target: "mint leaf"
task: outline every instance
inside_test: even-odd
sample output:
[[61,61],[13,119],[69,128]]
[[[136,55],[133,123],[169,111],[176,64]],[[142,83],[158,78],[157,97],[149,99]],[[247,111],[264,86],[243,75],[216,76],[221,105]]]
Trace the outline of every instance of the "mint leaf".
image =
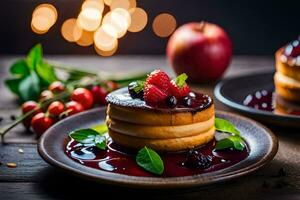
[[107,141],[105,136],[97,135],[95,138],[95,145],[100,149],[105,150],[105,149],[107,145]]
[[16,76],[21,77],[27,76],[30,75],[30,70],[29,70],[26,62],[23,58],[22,60],[19,60],[14,63],[10,68],[10,73]]
[[57,78],[55,72],[53,68],[50,64],[42,62],[36,65],[36,71],[40,78],[44,80],[47,84],[49,84],[57,80]]
[[177,86],[181,88],[185,86],[186,85],[186,81],[188,77],[186,73],[182,73],[182,74],[176,77],[175,82]]
[[136,81],[137,84],[134,88],[135,93],[138,94],[143,91],[144,87],[145,81]]
[[5,80],[5,84],[10,90],[12,92],[17,95],[20,95],[19,90],[19,86],[22,80],[22,78],[18,78],[14,79],[11,79]]
[[106,133],[108,130],[108,128],[106,124],[104,123],[102,124],[100,124],[93,127],[92,129],[96,131],[100,134],[101,134],[101,135]]
[[230,136],[230,137],[223,139],[217,142],[215,149],[218,150],[226,149],[229,148],[233,148],[241,151],[244,150],[245,146],[245,145],[242,138],[237,136]]
[[162,160],[158,154],[153,150],[145,146],[145,147],[141,149],[138,153],[136,157],[136,161],[138,165],[147,171],[148,171],[155,174],[160,175],[163,173],[164,169],[164,164]]
[[103,150],[106,148],[107,142],[106,137],[102,135],[101,135],[96,131],[93,129],[81,129],[79,130],[73,131],[70,133],[69,134],[70,137],[76,141],[83,144],[88,144],[93,145]]
[[36,66],[42,62],[42,48],[41,44],[38,44],[34,46],[30,51],[27,57],[26,61],[28,66],[31,70],[35,70]]
[[31,71],[30,75],[25,78],[21,80],[18,86],[19,96],[20,94],[21,101],[36,100],[37,100],[41,90],[40,86],[40,82],[39,78],[35,72],[33,71]]
[[240,133],[235,127],[232,123],[224,119],[219,118],[215,118],[215,127],[217,131],[223,132],[230,133],[234,135],[240,135]]

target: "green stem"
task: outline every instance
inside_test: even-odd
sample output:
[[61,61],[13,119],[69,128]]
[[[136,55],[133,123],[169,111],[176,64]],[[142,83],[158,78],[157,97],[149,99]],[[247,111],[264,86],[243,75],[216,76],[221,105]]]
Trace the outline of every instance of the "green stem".
[[73,67],[71,68],[72,67],[63,66],[63,65],[51,62],[46,62],[49,64],[54,68],[57,69],[63,70],[71,73],[75,73],[89,76],[98,76],[98,74],[93,72],[88,71],[79,69],[74,69]]

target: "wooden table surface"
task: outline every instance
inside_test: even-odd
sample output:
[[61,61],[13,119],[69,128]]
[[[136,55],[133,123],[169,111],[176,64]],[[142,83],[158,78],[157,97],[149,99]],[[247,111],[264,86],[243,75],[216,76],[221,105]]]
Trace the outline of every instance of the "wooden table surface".
[[[6,139],[7,144],[0,144],[0,185],[0,200],[9,199],[67,199],[79,197],[100,199],[101,198],[115,197],[143,199],[147,198],[158,199],[262,199],[300,199],[300,131],[298,130],[280,127],[276,127],[267,125],[279,138],[279,150],[273,161],[268,165],[262,169],[250,175],[231,181],[206,187],[183,190],[172,190],[168,191],[160,190],[142,190],[123,188],[112,186],[108,186],[84,180],[67,174],[49,165],[41,159],[37,152],[36,145],[36,139],[33,134],[25,132],[22,126],[17,127],[7,134]],[[58,61],[70,66],[75,66],[93,70],[103,70],[107,72],[116,72],[119,74],[128,74],[140,71],[149,71],[156,68],[162,68],[173,74],[164,57],[158,56],[118,56],[105,59],[91,56],[87,57],[75,56],[52,56],[47,59]],[[19,56],[1,56],[0,61],[0,117],[4,118],[0,124],[3,125],[10,122],[11,115],[19,115],[20,111],[16,100],[4,86],[3,81],[8,75],[8,67]],[[241,74],[249,74],[274,69],[273,57],[244,57],[235,57],[229,69],[226,73],[225,77],[235,76]],[[212,95],[214,84],[208,85],[197,85],[193,87]],[[15,168],[7,168],[6,162],[15,162],[18,166]],[[216,100],[216,108],[222,110],[230,110],[217,102]],[[24,154],[17,152],[20,148],[24,150]]]

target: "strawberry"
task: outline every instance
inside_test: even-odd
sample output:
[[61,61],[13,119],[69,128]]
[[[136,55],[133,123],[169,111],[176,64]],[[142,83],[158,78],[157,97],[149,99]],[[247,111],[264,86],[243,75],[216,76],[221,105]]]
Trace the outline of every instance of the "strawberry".
[[167,93],[166,93],[155,85],[150,84],[146,84],[144,90],[144,99],[146,103],[146,104],[151,105],[157,105],[158,103],[165,102],[166,98],[168,97]]
[[145,86],[149,84],[155,85],[158,88],[167,94],[170,94],[170,79],[168,75],[164,72],[161,70],[154,70],[154,71],[150,73],[146,80]]
[[185,82],[188,77],[184,72],[183,74],[179,75],[175,80],[171,80],[170,85],[171,94],[177,98],[178,99],[180,99],[186,96],[189,94],[190,90],[189,86]]

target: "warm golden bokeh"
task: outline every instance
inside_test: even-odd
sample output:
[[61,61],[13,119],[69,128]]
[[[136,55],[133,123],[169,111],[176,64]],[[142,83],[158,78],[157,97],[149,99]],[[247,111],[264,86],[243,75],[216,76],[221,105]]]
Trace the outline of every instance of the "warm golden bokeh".
[[100,26],[101,22],[102,15],[100,11],[94,8],[84,8],[80,13],[77,19],[78,26],[87,31],[94,31]]
[[148,17],[146,12],[141,8],[135,8],[135,9],[131,14],[131,24],[128,29],[128,31],[133,32],[138,32],[143,30],[147,24],[148,20]]
[[61,33],[64,38],[65,39],[70,42],[74,42],[78,41],[81,37],[82,33],[83,32],[81,28],[77,26],[77,19],[75,18],[71,18],[67,20],[63,23],[63,24],[61,28]]
[[105,57],[111,56],[116,53],[116,52],[118,48],[118,41],[115,46],[112,50],[108,51],[104,51],[98,48],[96,47],[98,46],[94,46],[94,48],[97,54],[98,54]]
[[56,8],[50,4],[39,4],[34,10],[32,15],[31,26],[32,30],[36,33],[39,34],[43,34],[47,32],[55,23],[57,19],[57,15],[58,16]]
[[112,1],[113,0],[104,0],[105,5],[110,6]]
[[85,0],[84,3],[83,2],[81,9],[82,7],[82,10],[89,8],[92,8],[97,9],[102,15],[102,13],[104,9],[104,4],[103,0]]
[[117,37],[117,33],[115,29],[112,25],[108,24],[104,24],[95,32],[94,36],[94,40],[95,46],[99,49],[103,51],[110,51],[114,49],[118,42]]
[[91,32],[83,30],[82,31],[81,37],[75,42],[79,45],[84,47],[92,45],[94,42],[93,38],[94,34],[94,32]]
[[156,16],[153,22],[152,27],[155,34],[160,37],[167,37],[171,35],[175,30],[177,25],[176,19],[171,14],[165,13],[159,14],[161,15]]
[[130,4],[129,0],[111,0],[110,9],[111,10],[113,10],[117,8],[122,8],[126,10],[128,10],[130,8]]

